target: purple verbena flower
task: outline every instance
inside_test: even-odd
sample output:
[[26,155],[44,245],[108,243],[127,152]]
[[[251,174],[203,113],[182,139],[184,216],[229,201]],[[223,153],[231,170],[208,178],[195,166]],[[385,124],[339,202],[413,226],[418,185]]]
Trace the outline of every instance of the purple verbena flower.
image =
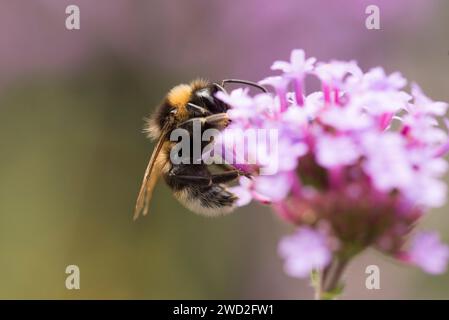
[[423,232],[415,235],[411,242],[410,247],[403,257],[404,260],[410,263],[417,265],[425,271],[432,274],[440,274],[446,271],[447,260],[449,259],[449,247],[446,245],[441,243],[438,234],[431,232]]
[[308,73],[310,73],[313,69],[315,61],[316,63],[316,58],[313,57],[306,59],[304,50],[297,49],[292,51],[290,59],[290,62],[284,61],[276,61],[272,64],[271,69],[274,70],[279,70],[283,71],[286,76],[294,78],[300,78],[304,77]]
[[[280,217],[297,226],[299,231],[281,242],[280,253],[286,260],[286,272],[291,275],[302,277],[313,268],[326,268],[330,260],[345,263],[366,248],[372,246],[387,254],[415,264],[431,274],[444,272],[449,255],[447,247],[439,243],[435,235],[423,235],[413,238],[410,248],[404,255],[407,236],[427,210],[446,204],[447,185],[443,180],[449,165],[442,156],[449,151],[448,131],[438,126],[438,118],[445,115],[448,105],[443,102],[435,102],[428,98],[416,84],[412,84],[411,95],[404,91],[408,81],[398,72],[388,74],[381,68],[374,68],[365,73],[354,62],[332,61],[328,63],[316,62],[314,58],[306,59],[303,50],[293,50],[290,62],[276,61],[271,69],[281,70],[284,74],[267,78],[259,83],[272,86],[275,92],[250,97],[247,91],[235,91],[228,95],[220,92],[217,96],[231,106],[229,115],[233,122],[227,130],[255,128],[278,131],[276,148],[268,144],[249,146],[244,152],[246,158],[263,157],[245,169],[255,177],[242,179],[237,191],[242,198],[241,204],[247,204],[251,198],[262,203],[271,203]],[[322,92],[303,93],[306,76],[316,76],[322,82]],[[261,168],[268,163],[278,163],[278,169],[264,176]],[[331,250],[325,244],[330,238],[338,240],[339,246]],[[328,232],[322,234],[318,227],[324,223],[329,226]],[[293,92],[289,91],[293,81]]]
[[330,263],[332,256],[331,250],[328,243],[328,238],[322,231],[313,229],[309,227],[302,227],[297,230],[295,234],[289,236],[285,236],[281,241],[278,248],[280,256],[285,259],[284,271],[290,276],[303,278],[308,276],[313,269],[320,269],[325,267]]
[[305,51],[298,49],[292,51],[290,59],[290,62],[284,61],[276,61],[272,64],[271,69],[274,70],[279,70],[283,71],[285,79],[290,79],[293,81],[295,92],[295,100],[297,104],[301,106],[304,104],[303,91],[303,80],[306,74],[310,73],[313,69],[316,58],[313,57],[305,59]]

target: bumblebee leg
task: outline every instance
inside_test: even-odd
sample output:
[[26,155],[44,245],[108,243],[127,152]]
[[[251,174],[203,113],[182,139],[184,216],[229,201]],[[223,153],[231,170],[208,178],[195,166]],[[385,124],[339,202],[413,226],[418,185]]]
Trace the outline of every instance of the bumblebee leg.
[[230,171],[235,170],[237,169],[233,166],[227,163],[221,163],[217,164],[214,164],[219,167],[225,171]]
[[179,174],[169,173],[169,177],[173,180],[184,183],[188,184],[209,185],[216,183],[224,183],[232,181],[241,176],[241,172],[236,170],[232,170],[234,171],[230,171],[222,173],[212,174],[208,176],[203,176],[183,175]]
[[219,113],[215,114],[205,117],[205,123],[208,124],[213,124],[211,125],[225,123],[226,125],[228,124],[230,120],[227,114],[225,113]]
[[223,163],[219,164],[215,164],[226,172],[231,171],[238,171],[242,177],[243,176],[244,176],[248,178],[252,178],[252,175],[249,173],[247,173],[237,168],[232,165],[225,163]]
[[211,177],[201,176],[186,175],[171,173],[169,173],[169,178],[174,181],[180,182],[184,184],[193,184],[202,185],[206,186],[212,184],[212,180]]
[[207,115],[212,113],[211,112],[205,108],[204,108],[192,103],[187,103],[187,108],[190,109],[198,111],[203,115]]
[[227,114],[225,113],[217,113],[219,114],[214,114],[209,116],[203,117],[193,118],[183,122],[177,126],[180,127],[188,123],[189,123],[196,121],[200,121],[202,125],[203,124],[209,124],[214,126],[218,126],[220,128],[224,128],[228,125],[230,121]]
[[221,173],[212,174],[211,177],[213,183],[225,183],[234,180],[240,176],[241,176],[241,172],[237,170],[232,170],[234,171],[229,171]]

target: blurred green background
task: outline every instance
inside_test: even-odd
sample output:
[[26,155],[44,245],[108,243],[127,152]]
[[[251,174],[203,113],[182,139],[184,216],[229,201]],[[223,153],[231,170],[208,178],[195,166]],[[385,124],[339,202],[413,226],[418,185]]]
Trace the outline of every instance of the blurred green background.
[[[201,1],[77,0],[0,0],[0,298],[124,299],[292,299],[313,297],[308,282],[286,277],[277,253],[277,241],[292,230],[265,207],[254,203],[226,217],[211,219],[190,213],[174,200],[164,183],[157,185],[150,215],[133,222],[132,213],[143,173],[153,146],[142,134],[143,120],[171,87],[199,76],[217,80],[230,77],[257,80],[269,74],[272,61],[287,58],[292,48],[302,48],[320,60],[338,59],[357,60],[364,70],[381,64],[389,72],[400,70],[408,79],[418,82],[428,95],[438,100],[449,101],[448,79],[449,69],[449,1],[370,1],[354,0],[342,1],[249,0],[236,2]],[[353,262],[346,274],[347,288],[344,298],[378,299],[383,298],[449,298],[449,275],[430,277],[415,269],[402,266],[374,252],[366,252]],[[421,226],[440,230],[444,240],[449,241],[449,214],[448,207],[432,211]],[[365,266],[376,263],[381,269],[381,290],[365,290]],[[369,4],[378,4],[381,11],[381,30],[366,30],[364,8]],[[65,7],[76,3],[81,9],[81,30],[65,30]],[[65,267],[71,264],[79,265],[81,273],[81,290],[65,289]]]

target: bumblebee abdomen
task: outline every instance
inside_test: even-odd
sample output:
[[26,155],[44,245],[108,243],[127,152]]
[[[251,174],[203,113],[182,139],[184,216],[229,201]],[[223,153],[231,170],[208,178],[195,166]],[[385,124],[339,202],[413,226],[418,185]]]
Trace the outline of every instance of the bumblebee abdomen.
[[231,192],[222,184],[214,184],[207,186],[200,186],[190,185],[186,186],[181,189],[174,192],[175,197],[186,207],[192,211],[207,216],[218,216],[232,212],[236,206],[237,196]]

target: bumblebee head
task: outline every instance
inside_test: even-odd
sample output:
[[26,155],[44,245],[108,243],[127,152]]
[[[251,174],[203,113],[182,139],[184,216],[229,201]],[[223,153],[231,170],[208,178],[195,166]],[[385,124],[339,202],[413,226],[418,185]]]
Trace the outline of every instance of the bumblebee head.
[[155,138],[159,137],[162,129],[164,127],[168,130],[174,129],[176,125],[189,119],[213,114],[226,112],[230,107],[215,97],[216,92],[222,89],[219,85],[203,80],[196,80],[188,84],[181,84],[176,86],[170,90],[162,104],[158,107],[153,115],[148,122],[148,126],[145,130],[151,138]]
[[170,90],[162,104],[156,110],[152,117],[149,119],[147,128],[145,130],[151,138],[155,139],[160,137],[162,129],[169,131],[173,129],[179,124],[193,118],[209,116],[213,114],[224,113],[229,109],[228,105],[216,97],[217,91],[226,91],[223,86],[227,83],[236,83],[253,86],[265,92],[265,88],[257,84],[250,81],[233,79],[224,80],[219,84],[199,79],[194,81],[189,84],[181,84],[176,86]]

